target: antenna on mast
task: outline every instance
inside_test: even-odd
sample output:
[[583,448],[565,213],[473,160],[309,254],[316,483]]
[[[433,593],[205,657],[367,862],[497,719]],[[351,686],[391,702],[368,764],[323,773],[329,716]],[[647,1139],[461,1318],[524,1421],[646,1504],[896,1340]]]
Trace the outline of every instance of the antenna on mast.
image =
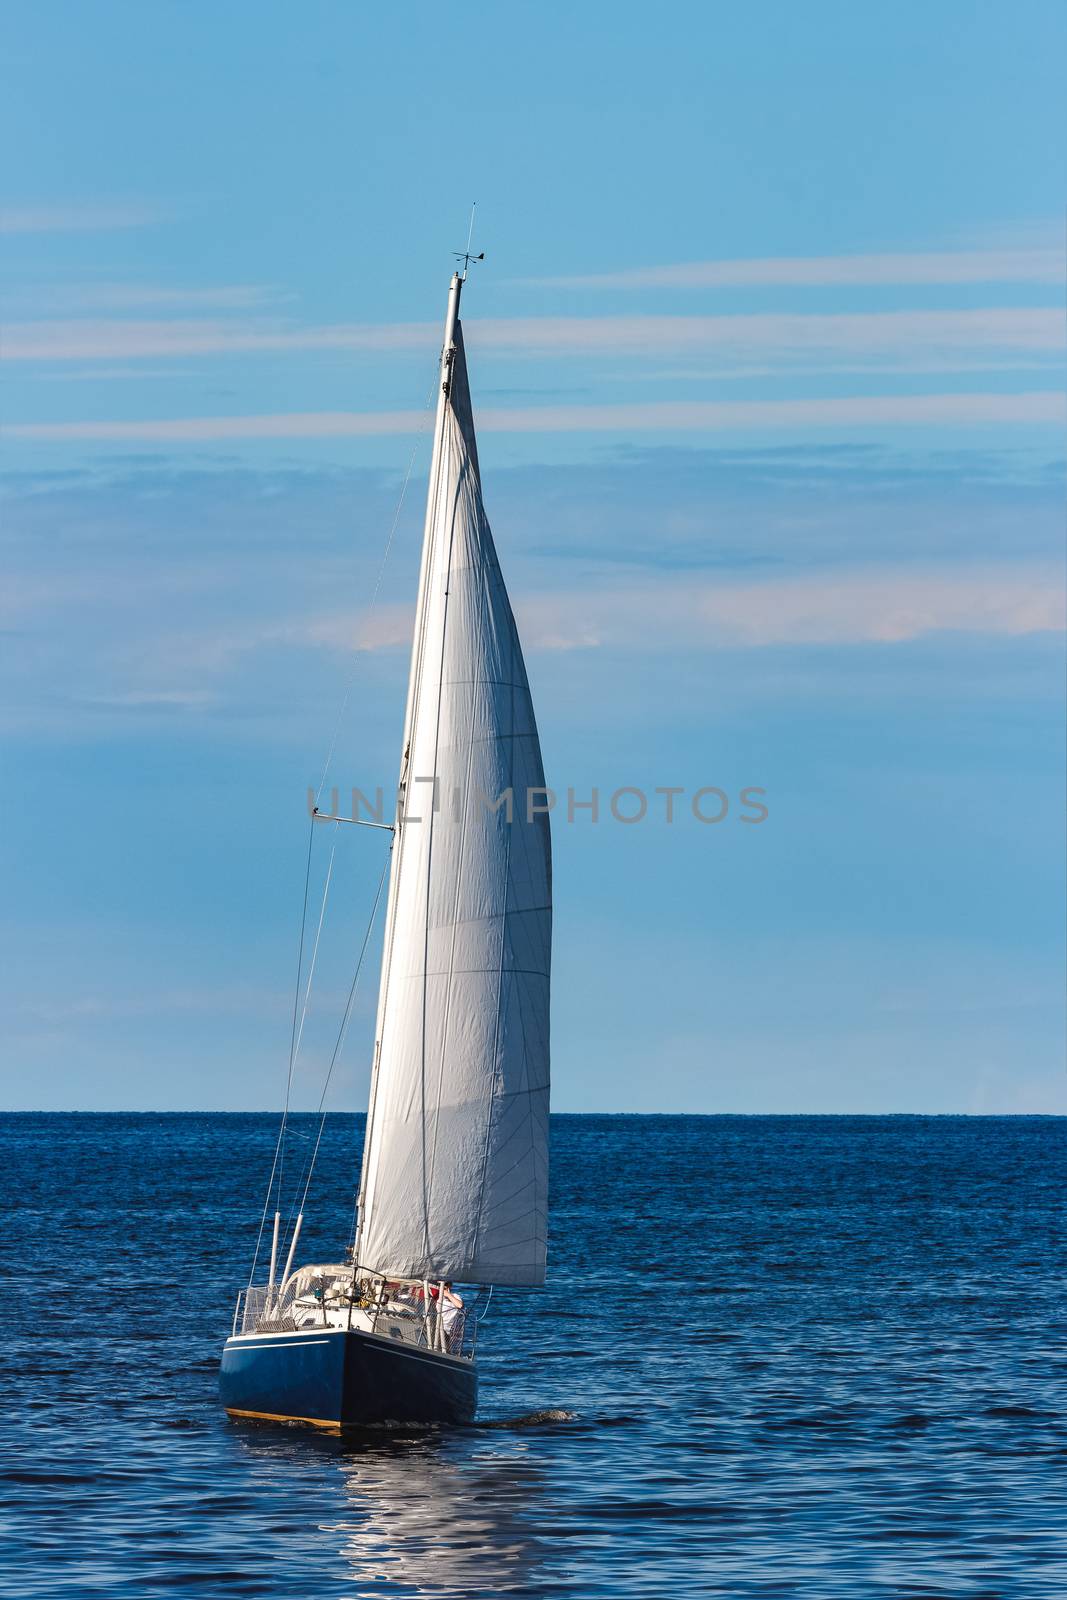
[[465,282],[468,274],[469,265],[473,262],[479,262],[484,260],[484,251],[478,254],[472,254],[471,250],[476,202],[472,204],[466,248],[464,252],[454,252],[455,258],[463,263],[463,268],[460,276],[461,282]]

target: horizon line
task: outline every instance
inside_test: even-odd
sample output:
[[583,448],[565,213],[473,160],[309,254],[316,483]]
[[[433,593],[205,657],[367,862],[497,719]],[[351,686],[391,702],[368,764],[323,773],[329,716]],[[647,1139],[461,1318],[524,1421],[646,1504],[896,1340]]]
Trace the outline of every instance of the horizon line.
[[[655,1111],[600,1110],[578,1111],[555,1111],[549,1110],[552,1117],[601,1117],[605,1116],[675,1118],[679,1117],[730,1118],[772,1117],[818,1119],[833,1117],[884,1119],[889,1118],[953,1118],[992,1119],[1017,1118],[1067,1119],[1067,1111],[1028,1111],[994,1112],[965,1110],[948,1111]],[[122,1108],[74,1109],[0,1109],[0,1116],[135,1116],[139,1117],[180,1116],[268,1116],[280,1118],[282,1114],[277,1108],[264,1110],[189,1108],[163,1110]],[[345,1116],[366,1117],[369,1112],[334,1110],[322,1113],[312,1108],[305,1111],[289,1111],[288,1116],[328,1117]]]

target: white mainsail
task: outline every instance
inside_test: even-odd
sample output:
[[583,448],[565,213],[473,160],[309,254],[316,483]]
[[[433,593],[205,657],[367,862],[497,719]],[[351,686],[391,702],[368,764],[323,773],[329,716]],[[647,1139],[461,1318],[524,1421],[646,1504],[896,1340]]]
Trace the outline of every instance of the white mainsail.
[[536,1286],[544,1281],[547,1216],[551,866],[542,759],[520,642],[482,502],[473,420],[458,310],[462,281],[457,274],[450,287],[403,748],[401,797],[394,840],[371,1094],[362,1174],[356,1260],[365,1268],[394,1276]]

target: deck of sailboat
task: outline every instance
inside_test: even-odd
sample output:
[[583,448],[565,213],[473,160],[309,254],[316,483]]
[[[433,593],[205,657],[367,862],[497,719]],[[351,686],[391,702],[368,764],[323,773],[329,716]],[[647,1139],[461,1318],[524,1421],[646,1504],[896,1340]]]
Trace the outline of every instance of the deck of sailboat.
[[459,1319],[447,1330],[439,1308],[424,1291],[421,1306],[413,1298],[422,1286],[354,1278],[350,1267],[311,1267],[300,1269],[272,1298],[257,1290],[245,1291],[239,1300],[232,1333],[223,1350],[221,1382],[223,1405],[232,1418],[301,1423],[332,1431],[376,1424],[470,1420],[478,1394],[473,1339]]
[[244,1339],[335,1332],[358,1332],[433,1353],[473,1361],[477,1326],[475,1318],[468,1324],[461,1297],[441,1298],[442,1285],[431,1285],[423,1280],[386,1279],[380,1274],[364,1274],[347,1265],[306,1265],[290,1275],[277,1289],[248,1287],[240,1293],[235,1310],[231,1339]]

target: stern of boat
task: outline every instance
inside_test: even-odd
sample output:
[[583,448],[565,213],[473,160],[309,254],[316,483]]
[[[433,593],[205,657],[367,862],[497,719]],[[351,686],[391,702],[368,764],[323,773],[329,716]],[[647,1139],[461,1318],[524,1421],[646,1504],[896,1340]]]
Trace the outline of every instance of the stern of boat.
[[261,1288],[242,1291],[235,1314],[233,1332],[223,1348],[219,1389],[224,1408],[232,1418],[303,1424],[334,1432],[362,1426],[419,1423],[460,1423],[472,1420],[477,1406],[477,1374],[474,1356],[475,1319],[471,1318],[471,1336],[462,1320],[447,1328],[435,1305],[387,1293],[381,1282],[368,1294],[366,1283],[353,1287],[351,1267],[302,1268],[276,1297]]

